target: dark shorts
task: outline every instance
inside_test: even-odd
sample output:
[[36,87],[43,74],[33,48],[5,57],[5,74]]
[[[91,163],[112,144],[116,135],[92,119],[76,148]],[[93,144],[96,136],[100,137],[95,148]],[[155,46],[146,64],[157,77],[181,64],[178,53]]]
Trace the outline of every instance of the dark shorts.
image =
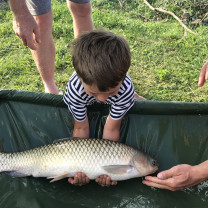
[[[26,3],[29,10],[32,15],[39,15],[48,13],[51,9],[51,0],[26,0]],[[68,0],[73,2],[76,3],[81,4],[90,2],[90,0]]]

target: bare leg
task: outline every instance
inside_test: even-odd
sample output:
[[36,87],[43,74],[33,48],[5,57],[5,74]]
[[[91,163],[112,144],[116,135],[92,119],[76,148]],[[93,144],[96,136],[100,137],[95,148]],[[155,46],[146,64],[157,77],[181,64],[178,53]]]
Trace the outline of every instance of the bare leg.
[[89,31],[93,30],[93,23],[91,14],[92,12],[91,8],[91,4],[90,2],[88,3],[80,4],[69,1],[68,2],[68,6],[70,11],[73,18],[73,22],[74,36],[75,38],[79,35],[84,31]]
[[51,93],[58,94],[58,89],[56,85],[54,80],[55,62],[55,49],[52,34],[52,21],[53,23],[52,11],[49,12],[49,13],[41,15],[35,16],[34,17],[39,27],[40,31],[40,37],[41,43],[37,45],[37,50],[30,50],[32,51],[32,55],[40,74],[45,88],[45,92],[47,93]]

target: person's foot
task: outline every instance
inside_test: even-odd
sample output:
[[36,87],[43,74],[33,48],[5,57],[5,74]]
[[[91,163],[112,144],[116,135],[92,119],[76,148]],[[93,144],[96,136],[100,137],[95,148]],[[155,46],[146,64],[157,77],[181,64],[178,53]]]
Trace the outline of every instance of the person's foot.
[[45,93],[59,94],[59,92],[58,88],[53,80],[52,82],[50,82],[44,83],[45,91]]
[[60,95],[64,95],[64,92],[61,90],[60,89],[58,94]]
[[137,100],[145,100],[147,99],[143,97],[138,95],[135,91],[134,93],[134,99]]

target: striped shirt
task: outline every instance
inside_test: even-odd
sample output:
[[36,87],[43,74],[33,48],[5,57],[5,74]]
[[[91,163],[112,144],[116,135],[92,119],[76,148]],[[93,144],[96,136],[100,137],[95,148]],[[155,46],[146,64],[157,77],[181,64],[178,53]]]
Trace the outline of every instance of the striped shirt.
[[98,101],[95,97],[88,95],[84,90],[84,88],[81,82],[76,73],[75,71],[68,81],[64,97],[64,101],[67,105],[75,120],[79,121],[80,122],[85,120],[87,116],[87,107],[88,105],[92,105],[94,103],[101,103],[110,105],[110,117],[115,120],[117,120],[123,117],[128,110],[134,105],[134,87],[132,82],[129,76],[127,74],[117,94],[113,96],[109,96],[106,101],[102,102]]

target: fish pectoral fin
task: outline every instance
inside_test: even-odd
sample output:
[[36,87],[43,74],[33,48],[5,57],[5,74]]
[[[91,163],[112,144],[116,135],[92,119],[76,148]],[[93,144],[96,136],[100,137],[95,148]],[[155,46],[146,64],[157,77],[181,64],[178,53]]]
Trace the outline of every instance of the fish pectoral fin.
[[63,172],[65,173],[55,176],[51,176],[46,178],[48,179],[52,179],[50,182],[50,183],[53,182],[60,180],[64,178],[68,177],[69,173],[70,172]]
[[131,165],[111,165],[107,166],[102,166],[103,169],[107,172],[113,174],[124,174],[130,172],[133,168],[133,166]]

